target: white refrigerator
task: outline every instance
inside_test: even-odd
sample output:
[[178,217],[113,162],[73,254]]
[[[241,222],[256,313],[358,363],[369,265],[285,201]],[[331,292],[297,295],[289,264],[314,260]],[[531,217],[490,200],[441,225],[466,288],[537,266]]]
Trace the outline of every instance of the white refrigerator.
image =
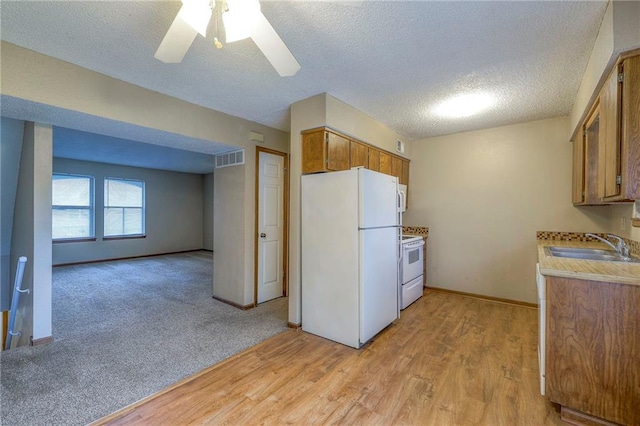
[[301,261],[302,330],[355,348],[359,348],[392,322],[399,317],[399,252],[401,233],[397,178],[370,170],[360,168],[343,171],[302,176]]

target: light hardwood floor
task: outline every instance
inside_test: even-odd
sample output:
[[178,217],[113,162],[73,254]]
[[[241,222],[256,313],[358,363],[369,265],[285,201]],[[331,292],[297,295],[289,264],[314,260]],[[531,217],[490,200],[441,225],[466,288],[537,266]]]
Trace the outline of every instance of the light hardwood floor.
[[100,420],[97,424],[125,425],[140,424],[307,424],[507,425],[563,425],[555,408],[539,394],[536,342],[537,334],[537,309],[481,300],[463,296],[428,290],[423,297],[403,312],[400,318],[359,351],[297,330],[289,330],[146,399]]

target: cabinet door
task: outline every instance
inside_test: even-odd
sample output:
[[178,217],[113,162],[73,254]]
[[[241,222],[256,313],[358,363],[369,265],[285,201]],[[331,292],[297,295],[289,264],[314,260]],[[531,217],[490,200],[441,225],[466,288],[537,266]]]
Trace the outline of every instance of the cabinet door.
[[391,175],[397,177],[399,181],[400,180],[402,176],[402,161],[400,158],[396,157],[392,157],[392,166]]
[[[637,328],[640,323],[638,308],[640,301],[640,286],[557,277],[547,277],[546,284],[546,394],[550,400],[563,406],[620,424],[640,425],[640,412],[637,408],[640,398],[638,354],[640,350],[640,335]],[[582,424],[605,424],[586,422]]]
[[410,162],[407,160],[403,160],[402,163],[402,173],[400,179],[400,183],[406,185],[408,185],[409,181],[409,166]]
[[382,173],[389,174],[387,175],[392,175],[392,156],[386,153],[381,151],[380,154],[380,166],[379,171]]
[[380,151],[372,147],[369,147],[368,152],[368,169],[376,171],[380,171]]
[[624,60],[623,65],[623,77],[622,98],[621,149],[622,153],[621,162],[622,179],[621,192],[625,199],[640,200],[640,56],[635,56]]
[[599,141],[601,136],[600,125],[600,109],[598,103],[586,120],[583,130],[584,134],[585,166],[585,176],[584,189],[585,193],[584,200],[586,204],[599,204],[598,189],[598,161],[599,157],[598,153],[600,145]]
[[349,159],[350,141],[343,137],[327,131],[327,153],[326,166],[327,170],[337,171],[340,170],[349,170]]
[[369,160],[369,148],[365,145],[361,143],[354,141],[350,141],[350,167],[354,167],[361,166],[368,168]]
[[582,128],[580,128],[573,143],[573,163],[572,202],[575,204],[581,204],[584,202],[585,190],[585,158],[584,156],[585,152],[584,148],[585,140]]
[[621,152],[620,149],[620,103],[619,105],[621,84],[618,80],[619,68],[615,67],[602,89],[600,93],[600,139],[598,168],[598,194],[599,198],[605,198],[615,197],[620,195],[621,174],[620,163]]
[[326,171],[326,147],[325,134],[324,129],[307,133],[302,134],[302,168],[302,174]]

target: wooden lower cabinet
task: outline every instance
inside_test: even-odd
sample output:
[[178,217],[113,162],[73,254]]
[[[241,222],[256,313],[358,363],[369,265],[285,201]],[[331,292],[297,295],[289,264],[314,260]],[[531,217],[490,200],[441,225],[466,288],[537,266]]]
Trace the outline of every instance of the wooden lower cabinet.
[[[582,424],[602,424],[591,422],[600,419],[627,425],[640,425],[640,286],[555,277],[547,277],[546,376],[546,394],[551,401],[560,404],[568,419],[577,413],[586,419]],[[597,418],[589,420],[590,416]]]

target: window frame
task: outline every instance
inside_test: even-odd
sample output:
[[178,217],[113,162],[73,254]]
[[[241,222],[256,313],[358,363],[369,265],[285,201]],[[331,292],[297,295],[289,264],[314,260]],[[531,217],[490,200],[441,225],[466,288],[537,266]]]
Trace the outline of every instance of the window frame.
[[[77,242],[96,241],[95,214],[95,177],[91,175],[87,175],[71,173],[52,172],[52,200],[51,204],[52,224],[52,243],[64,243]],[[54,205],[53,200],[53,186],[54,176],[60,176],[82,178],[89,179],[89,206]],[[87,209],[89,212],[89,227],[90,235],[85,237],[63,237],[57,238],[53,237],[53,214],[54,210],[70,210],[72,209],[76,210],[83,209]]]
[[[103,177],[103,227],[102,231],[103,235],[102,240],[118,240],[127,239],[146,238],[146,182],[141,179],[137,179],[114,177]],[[122,234],[106,235],[106,211],[110,208],[119,208],[123,210],[123,222],[124,220],[124,209],[141,209],[141,233],[131,234]],[[107,181],[133,182],[142,184],[142,194],[141,207],[115,206],[107,205]],[[124,222],[122,228],[124,232]]]

